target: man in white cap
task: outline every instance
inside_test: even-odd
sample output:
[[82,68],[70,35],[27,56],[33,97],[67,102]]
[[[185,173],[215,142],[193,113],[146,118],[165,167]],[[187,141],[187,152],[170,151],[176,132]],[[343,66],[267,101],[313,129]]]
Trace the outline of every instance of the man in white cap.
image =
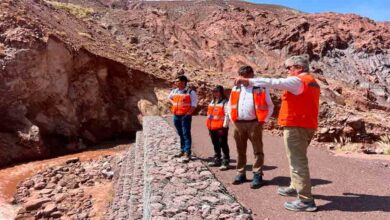
[[257,78],[253,79],[235,78],[235,84],[239,84],[257,86],[284,90],[281,107],[279,114],[278,123],[284,130],[284,139],[290,170],[291,182],[289,187],[279,188],[278,193],[283,196],[298,196],[297,200],[290,202],[286,202],[284,205],[286,209],[294,211],[313,211],[317,210],[311,191],[311,185],[307,154],[307,149],[318,125],[320,88],[313,75],[309,73],[309,62],[307,57],[303,56],[293,56],[285,61],[285,65],[289,72],[288,78]]

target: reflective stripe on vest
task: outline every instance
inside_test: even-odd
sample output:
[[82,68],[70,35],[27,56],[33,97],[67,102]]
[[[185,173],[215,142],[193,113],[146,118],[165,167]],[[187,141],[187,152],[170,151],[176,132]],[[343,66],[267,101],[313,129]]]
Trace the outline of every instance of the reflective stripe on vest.
[[171,109],[173,114],[176,115],[185,115],[191,108],[191,98],[190,94],[192,90],[186,90],[185,89],[184,94],[174,94],[172,98],[172,102],[173,104]]
[[[253,90],[253,94],[254,104],[257,120],[262,123],[264,122],[269,112],[268,107],[266,100],[266,90],[258,87],[254,87]],[[231,119],[233,122],[238,120],[238,104],[240,97],[241,89],[235,86],[232,90],[230,97],[230,115]]]
[[214,101],[213,101],[209,104],[207,114],[207,119],[206,124],[209,130],[215,130],[223,128],[224,120],[225,118],[224,105],[226,102],[227,101],[223,101],[219,103],[214,103]]
[[295,95],[287,91],[283,92],[281,106],[279,114],[278,123],[281,126],[290,126],[308,128],[317,128],[318,126],[319,103],[320,95],[320,89],[319,85],[315,79],[312,75],[308,74],[309,75],[298,76],[304,84],[304,88],[302,93],[298,95]]

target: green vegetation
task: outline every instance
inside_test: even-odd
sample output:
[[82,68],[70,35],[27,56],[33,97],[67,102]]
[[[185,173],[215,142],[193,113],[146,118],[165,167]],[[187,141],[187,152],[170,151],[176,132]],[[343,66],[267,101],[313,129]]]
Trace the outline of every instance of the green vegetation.
[[95,11],[91,8],[88,8],[73,4],[69,3],[64,3],[53,1],[45,0],[45,2],[51,5],[55,8],[58,9],[62,9],[67,11],[72,14],[78,18],[84,18],[89,16],[93,14],[94,12]]

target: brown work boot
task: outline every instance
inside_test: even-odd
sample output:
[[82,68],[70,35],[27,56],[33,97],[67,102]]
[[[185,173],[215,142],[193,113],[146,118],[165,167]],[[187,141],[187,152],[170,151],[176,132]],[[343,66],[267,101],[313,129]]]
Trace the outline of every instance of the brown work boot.
[[174,156],[175,158],[179,158],[184,156],[184,152],[181,152],[175,155]]
[[182,163],[188,163],[191,159],[191,155],[188,153],[184,153],[183,160],[182,158]]

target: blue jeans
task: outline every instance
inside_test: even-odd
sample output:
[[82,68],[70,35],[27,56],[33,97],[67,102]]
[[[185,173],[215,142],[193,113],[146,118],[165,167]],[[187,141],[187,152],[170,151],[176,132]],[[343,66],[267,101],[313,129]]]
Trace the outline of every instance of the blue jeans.
[[185,115],[181,116],[175,115],[173,118],[174,124],[177,130],[177,132],[180,138],[181,152],[191,154],[191,147],[192,143],[191,132],[191,128],[192,116],[190,115]]

